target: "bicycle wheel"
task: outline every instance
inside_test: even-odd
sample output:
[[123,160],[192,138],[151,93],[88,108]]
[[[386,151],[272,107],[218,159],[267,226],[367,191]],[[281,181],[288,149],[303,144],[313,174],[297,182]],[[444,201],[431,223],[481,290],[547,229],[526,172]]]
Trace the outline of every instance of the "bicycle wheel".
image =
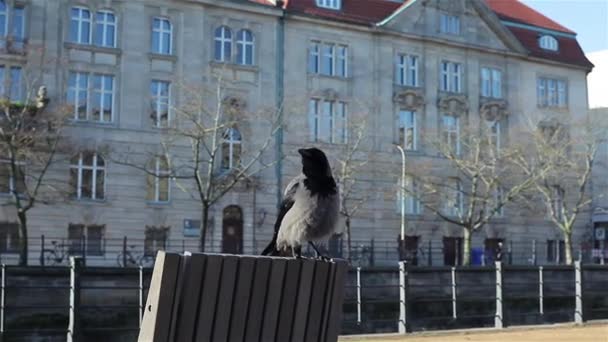
[[124,255],[122,252],[118,254],[117,259],[117,263],[118,267],[125,267],[124,264]]
[[47,266],[55,266],[57,263],[57,257],[55,252],[53,251],[47,251],[45,252],[44,253],[44,265]]

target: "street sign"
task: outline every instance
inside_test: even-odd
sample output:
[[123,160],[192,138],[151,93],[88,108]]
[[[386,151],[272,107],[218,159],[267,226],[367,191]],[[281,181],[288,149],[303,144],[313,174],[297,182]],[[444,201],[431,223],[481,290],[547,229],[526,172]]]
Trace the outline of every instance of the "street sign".
[[183,235],[186,237],[199,237],[200,235],[200,220],[184,219],[183,224]]

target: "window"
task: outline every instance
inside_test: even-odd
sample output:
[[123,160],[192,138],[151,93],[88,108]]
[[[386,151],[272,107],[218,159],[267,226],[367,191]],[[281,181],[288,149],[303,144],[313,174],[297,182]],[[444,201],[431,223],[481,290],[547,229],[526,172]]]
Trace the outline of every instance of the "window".
[[96,13],[95,37],[94,41],[95,45],[104,47],[108,47],[112,48],[116,47],[116,20],[115,16],[113,12],[108,10],[101,10]]
[[457,63],[444,61],[441,68],[441,90],[444,91],[457,93],[461,92],[461,75],[462,71],[461,64]]
[[4,222],[0,224],[0,253],[18,253],[19,251],[20,238],[19,237],[19,225],[16,223],[12,223]]
[[[491,209],[494,209],[504,201],[504,189],[500,187],[496,187],[498,188],[494,189],[493,196],[493,202],[492,204],[493,208]],[[504,215],[504,205],[503,205],[495,212],[495,216],[498,217],[503,217]]]
[[160,227],[146,226],[145,231],[145,235],[144,256],[154,256],[158,250],[164,250],[166,246],[167,236],[168,238],[169,227]]
[[150,88],[151,96],[151,112],[150,116],[154,123],[156,128],[164,128],[168,127],[169,121],[169,115],[170,111],[169,109],[171,92],[170,91],[170,83],[165,81],[152,80]]
[[558,41],[553,37],[548,35],[544,35],[539,38],[539,46],[544,49],[553,51],[557,51],[559,47]]
[[397,212],[401,213],[401,205],[404,204],[404,213],[410,215],[414,215],[421,214],[422,210],[421,204],[418,198],[418,187],[414,180],[412,176],[406,174],[405,181],[405,188],[403,192],[401,190],[401,180],[399,180],[397,196]]
[[254,37],[251,31],[247,30],[240,30],[237,35],[237,63],[243,65],[253,65],[254,45]]
[[411,265],[418,265],[418,256],[419,244],[420,236],[410,236],[406,235],[402,241],[401,236],[398,236],[398,241],[400,246],[399,250],[400,254],[400,260],[405,260]]
[[463,237],[443,237],[443,247],[444,265],[449,266],[454,266],[462,264],[463,248]]
[[72,158],[70,169],[70,181],[72,185],[72,193],[76,199],[85,199],[100,200],[104,199],[105,193],[105,161],[101,156],[93,152],[81,152]]
[[443,139],[442,139],[444,146],[451,148],[455,154],[460,154],[460,122],[459,118],[448,114],[444,114],[443,117]]
[[223,137],[222,148],[222,152],[221,169],[228,170],[233,168],[239,166],[240,162],[241,152],[241,146],[242,138],[240,133],[237,129],[233,127],[226,130]]
[[168,18],[162,18],[156,17],[153,18],[152,37],[152,52],[157,54],[172,55],[172,25]]
[[341,0],[316,0],[316,3],[318,7],[321,7],[331,9],[339,10],[341,7]]
[[147,191],[146,200],[152,202],[169,202],[169,197],[170,177],[169,164],[166,157],[157,157],[150,161],[148,165],[147,184]]
[[485,120],[488,127],[488,140],[490,149],[495,153],[499,153],[501,149],[501,125],[500,121],[494,120]]
[[12,194],[14,191],[18,194],[24,194],[26,189],[25,186],[25,181],[24,164],[19,162],[16,169],[17,175],[12,175],[11,164],[9,160],[0,160],[0,194]]
[[309,47],[308,72],[323,75],[332,76],[347,77],[348,71],[348,47],[344,45],[338,45],[331,43],[323,43],[316,41],[312,41]]
[[[114,76],[110,75],[96,74],[91,74],[80,72],[70,72],[68,79],[68,86],[67,101],[72,110],[75,120],[92,121],[102,123],[109,123],[113,121],[114,105]],[[90,79],[92,79],[92,85],[88,84]]]
[[0,95],[4,97],[9,98],[11,102],[23,102],[23,89],[22,68],[19,66],[8,66],[0,65]]
[[548,78],[538,78],[537,83],[537,90],[538,106],[543,107],[566,108],[568,105],[567,88],[567,82],[563,80],[559,80]]
[[445,202],[445,206],[444,211],[446,215],[453,216],[457,217],[462,215],[464,209],[462,183],[458,180],[450,180],[446,187],[447,194]]
[[553,263],[559,264],[565,262],[565,244],[564,240],[547,240],[547,249],[546,253],[547,257],[547,263]]
[[562,220],[563,216],[563,214],[562,210],[565,193],[564,189],[558,185],[553,186],[552,203],[552,208],[554,215],[554,217],[558,220]]
[[501,261],[503,257],[504,251],[503,253],[504,245],[504,240],[499,238],[486,238],[484,242],[485,247],[484,250],[485,264],[488,265],[493,263],[497,261]]
[[86,255],[93,256],[100,256],[104,255],[104,249],[103,247],[105,227],[104,225],[93,225],[73,224],[69,224],[68,229],[68,253],[74,255],[82,255],[85,249],[86,251]]
[[401,110],[399,113],[399,144],[406,150],[417,150],[417,127],[416,112],[408,110]]
[[443,33],[457,35],[461,34],[460,33],[460,18],[457,16],[445,14],[441,14],[440,17],[440,32]]
[[397,59],[397,63],[396,82],[399,85],[409,86],[414,87],[418,87],[418,57],[411,55],[399,55]]
[[502,98],[502,82],[501,80],[502,74],[500,70],[491,68],[481,68],[481,96],[485,97],[494,98]]
[[220,26],[215,31],[215,60],[221,62],[231,62],[232,34],[230,29],[225,26]]
[[80,7],[73,7],[71,10],[70,33],[70,41],[74,43],[81,44],[91,44],[91,15],[90,11],[86,8]]
[[346,143],[348,139],[347,132],[347,123],[348,121],[347,106],[346,102],[315,99],[311,99],[309,103],[309,122],[311,133],[311,139],[315,142],[323,142],[341,144]]

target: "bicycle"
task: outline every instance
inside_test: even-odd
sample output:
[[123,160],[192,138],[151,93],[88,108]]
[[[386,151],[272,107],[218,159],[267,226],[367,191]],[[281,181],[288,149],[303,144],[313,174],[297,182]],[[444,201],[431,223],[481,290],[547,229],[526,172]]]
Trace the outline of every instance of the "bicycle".
[[67,262],[69,256],[69,252],[66,251],[65,244],[55,241],[51,241],[53,248],[51,249],[43,249],[42,254],[43,252],[44,265],[58,265],[64,263],[64,258]]
[[135,253],[136,245],[130,245],[127,250],[118,254],[117,259],[117,263],[119,267],[137,267],[141,266],[143,267],[147,267],[151,266],[154,262],[154,256],[145,254],[141,255]]

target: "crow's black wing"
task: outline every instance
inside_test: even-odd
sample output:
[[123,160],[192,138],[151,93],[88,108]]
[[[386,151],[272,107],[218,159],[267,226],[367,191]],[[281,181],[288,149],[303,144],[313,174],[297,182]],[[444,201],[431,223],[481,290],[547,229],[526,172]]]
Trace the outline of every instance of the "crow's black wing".
[[277,252],[276,247],[276,242],[278,235],[279,230],[283,219],[286,214],[292,207],[295,201],[294,196],[299,186],[300,182],[300,178],[296,178],[288,184],[285,192],[283,200],[279,208],[279,212],[274,227],[274,232],[272,240],[262,253],[262,255],[273,255]]

